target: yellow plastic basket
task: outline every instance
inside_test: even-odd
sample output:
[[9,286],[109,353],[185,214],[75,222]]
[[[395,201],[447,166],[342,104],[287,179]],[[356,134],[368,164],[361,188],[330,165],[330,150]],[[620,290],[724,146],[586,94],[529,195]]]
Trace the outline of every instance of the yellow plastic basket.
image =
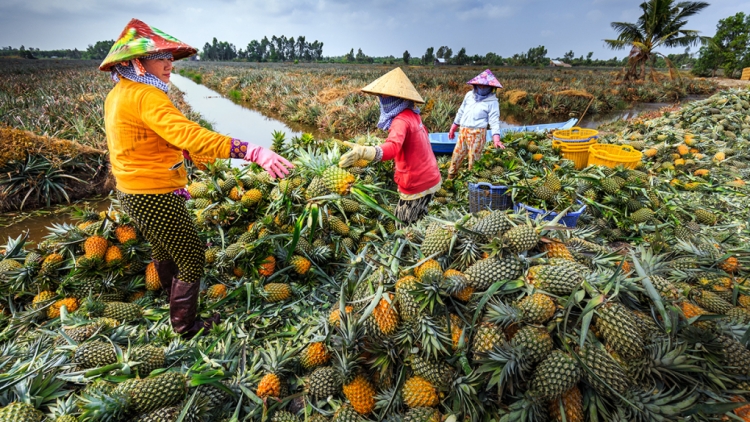
[[589,147],[588,165],[600,165],[612,168],[620,165],[633,170],[642,158],[642,153],[636,150],[632,146],[624,145],[600,144],[596,144]]
[[557,140],[553,140],[552,144],[553,148],[559,148],[561,151],[562,158],[573,161],[576,169],[580,170],[587,166],[589,157],[589,147],[597,143],[597,139],[593,138],[588,141],[582,142],[565,142]]
[[553,139],[556,140],[566,142],[580,142],[591,141],[589,140],[594,139],[599,135],[597,130],[574,127],[570,129],[557,130],[553,131]]

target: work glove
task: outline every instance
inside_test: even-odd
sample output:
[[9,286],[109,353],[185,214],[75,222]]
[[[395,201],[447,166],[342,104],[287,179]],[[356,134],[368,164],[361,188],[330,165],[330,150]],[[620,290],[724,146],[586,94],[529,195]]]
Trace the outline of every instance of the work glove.
[[492,138],[493,138],[493,141],[494,145],[496,148],[505,149],[505,147],[503,143],[502,143],[500,139],[501,139],[499,134],[494,134]]
[[456,130],[460,127],[458,125],[454,123],[451,127],[448,134],[448,139],[452,140],[455,138],[455,134]]
[[339,164],[340,169],[350,167],[357,161],[361,159],[371,161],[375,159],[376,155],[376,148],[371,146],[364,146],[348,142],[344,142],[345,145],[352,149],[340,157]]
[[289,174],[289,169],[294,168],[294,165],[284,158],[270,150],[266,148],[248,143],[248,149],[244,157],[245,160],[256,163],[269,173],[272,178],[280,178],[282,179]]

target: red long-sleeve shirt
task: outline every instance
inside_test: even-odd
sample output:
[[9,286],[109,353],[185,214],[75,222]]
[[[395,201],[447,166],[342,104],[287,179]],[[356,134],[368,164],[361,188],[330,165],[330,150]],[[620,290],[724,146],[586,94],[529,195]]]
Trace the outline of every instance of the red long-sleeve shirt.
[[430,144],[427,130],[422,123],[420,115],[408,109],[403,111],[394,118],[389,129],[389,134],[384,143],[380,145],[383,153],[382,161],[394,159],[395,163],[395,172],[394,179],[400,192],[408,195],[417,194],[435,186],[440,182],[441,178],[436,159]]

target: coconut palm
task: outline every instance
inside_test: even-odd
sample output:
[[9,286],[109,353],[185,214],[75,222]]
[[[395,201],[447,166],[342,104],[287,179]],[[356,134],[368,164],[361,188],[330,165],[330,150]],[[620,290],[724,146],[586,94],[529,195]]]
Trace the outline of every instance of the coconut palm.
[[647,62],[652,62],[652,78],[656,77],[653,68],[653,60],[658,56],[664,57],[670,69],[670,76],[673,76],[674,68],[666,57],[654,49],[661,47],[687,47],[705,41],[704,37],[700,37],[697,31],[683,28],[687,23],[687,18],[698,13],[710,4],[703,2],[696,2],[690,1],[676,2],[672,0],[648,0],[640,4],[643,13],[636,23],[618,22],[611,22],[612,28],[620,34],[616,40],[604,40],[607,46],[616,50],[623,49],[630,46],[630,50],[627,71],[624,76],[625,80],[645,78]]

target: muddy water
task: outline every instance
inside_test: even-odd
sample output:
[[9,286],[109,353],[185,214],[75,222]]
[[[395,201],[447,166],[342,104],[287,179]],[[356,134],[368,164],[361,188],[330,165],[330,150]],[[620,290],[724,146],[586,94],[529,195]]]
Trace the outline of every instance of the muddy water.
[[238,104],[205,86],[198,84],[188,78],[172,73],[171,78],[172,84],[185,93],[185,99],[190,104],[191,108],[202,115],[204,119],[212,123],[213,129],[217,132],[259,145],[267,147],[271,145],[273,131],[285,132],[287,140],[304,132],[316,134],[316,130],[310,127],[287,124],[276,119]]
[[[49,229],[53,224],[72,223],[70,216],[72,209],[71,205],[61,205],[47,209],[28,212],[11,212],[0,215],[0,244],[5,244],[8,237],[15,238],[27,231],[28,231],[30,241],[39,242],[49,233]],[[79,201],[73,205],[79,208],[89,208],[98,211],[104,211],[108,209],[111,202],[109,198],[97,198]]]

